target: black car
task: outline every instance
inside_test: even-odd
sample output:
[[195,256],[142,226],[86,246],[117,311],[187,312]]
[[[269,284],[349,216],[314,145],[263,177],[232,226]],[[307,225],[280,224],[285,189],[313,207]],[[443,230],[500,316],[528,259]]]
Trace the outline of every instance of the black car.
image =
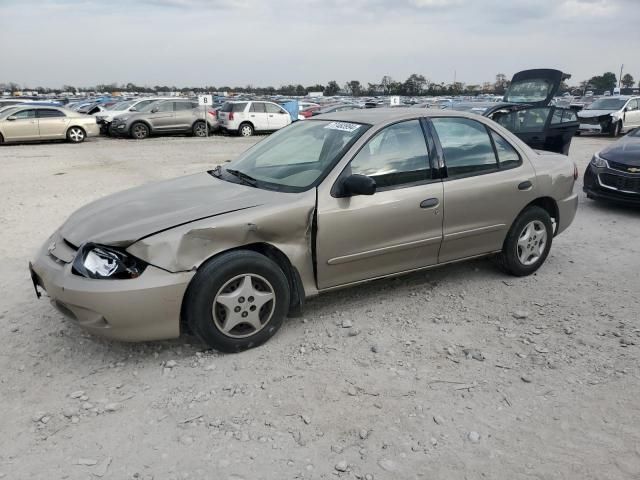
[[616,142],[594,155],[584,174],[584,190],[588,198],[610,200],[636,205],[640,205],[640,128],[632,131]]

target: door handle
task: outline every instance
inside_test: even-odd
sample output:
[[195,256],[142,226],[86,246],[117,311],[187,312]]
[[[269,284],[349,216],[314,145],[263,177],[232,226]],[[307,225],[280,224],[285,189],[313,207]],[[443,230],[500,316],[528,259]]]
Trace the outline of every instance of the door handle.
[[518,185],[518,189],[522,191],[525,191],[531,189],[533,185],[532,182],[527,180],[522,182]]
[[428,198],[430,199],[423,200],[420,204],[420,208],[433,208],[438,206],[440,201],[436,198]]

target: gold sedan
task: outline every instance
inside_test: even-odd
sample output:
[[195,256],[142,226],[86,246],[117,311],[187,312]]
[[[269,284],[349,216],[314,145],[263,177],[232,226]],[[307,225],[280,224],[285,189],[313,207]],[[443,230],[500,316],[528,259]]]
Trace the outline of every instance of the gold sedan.
[[78,113],[68,109],[54,106],[31,106],[27,104],[22,104],[0,110],[0,143],[11,142],[20,142],[50,140],[67,140],[72,143],[81,143],[88,137],[99,136],[99,128],[96,122],[95,117]]

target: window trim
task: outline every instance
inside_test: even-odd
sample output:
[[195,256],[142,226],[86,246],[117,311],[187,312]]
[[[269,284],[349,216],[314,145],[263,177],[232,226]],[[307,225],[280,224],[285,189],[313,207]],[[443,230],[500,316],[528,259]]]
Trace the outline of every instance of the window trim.
[[429,134],[425,129],[424,117],[417,117],[415,118],[401,119],[384,125],[370,136],[349,159],[331,187],[330,192],[331,197],[336,198],[345,198],[340,195],[340,184],[347,175],[346,171],[350,168],[350,164],[355,158],[369,142],[385,129],[397,124],[417,120],[422,130],[423,136],[427,150],[428,159],[428,163],[431,178],[419,181],[376,188],[376,193],[392,190],[430,184],[441,181],[440,175],[434,177],[434,170],[428,139]]

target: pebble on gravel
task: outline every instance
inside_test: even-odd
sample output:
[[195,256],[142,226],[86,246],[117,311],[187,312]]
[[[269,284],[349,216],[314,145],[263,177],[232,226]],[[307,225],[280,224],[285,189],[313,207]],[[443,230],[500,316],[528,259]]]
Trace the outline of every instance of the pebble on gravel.
[[351,328],[353,325],[352,321],[348,319],[344,319],[342,322],[342,328]]
[[443,417],[439,415],[434,415],[433,417],[433,421],[438,425],[443,425],[445,421]]
[[336,464],[334,469],[340,472],[346,472],[348,468],[348,465],[346,461],[344,460],[342,460]]
[[384,470],[389,472],[393,472],[397,469],[397,465],[396,464],[393,460],[385,458],[378,460],[378,465]]
[[99,462],[98,461],[94,459],[85,458],[81,458],[77,460],[76,465],[85,466],[93,466],[97,464]]
[[85,392],[81,390],[73,392],[70,394],[70,398],[77,399],[85,395]]
[[357,396],[357,391],[355,387],[353,386],[349,386],[347,390],[348,395],[353,396]]
[[165,367],[171,369],[177,366],[177,362],[174,360],[170,360],[165,363]]
[[532,381],[531,377],[530,377],[526,375],[522,375],[521,378],[522,381],[526,383],[531,383]]
[[512,316],[517,319],[527,319],[529,316],[529,312],[522,310],[517,310],[513,312]]
[[468,440],[472,443],[477,443],[479,442],[481,437],[479,433],[474,431],[470,431],[467,436]]
[[114,403],[109,403],[105,405],[104,410],[107,412],[114,412],[121,409],[121,404],[116,402],[112,402]]
[[369,435],[369,431],[366,429],[361,429],[359,432],[359,437],[363,440],[367,439]]

